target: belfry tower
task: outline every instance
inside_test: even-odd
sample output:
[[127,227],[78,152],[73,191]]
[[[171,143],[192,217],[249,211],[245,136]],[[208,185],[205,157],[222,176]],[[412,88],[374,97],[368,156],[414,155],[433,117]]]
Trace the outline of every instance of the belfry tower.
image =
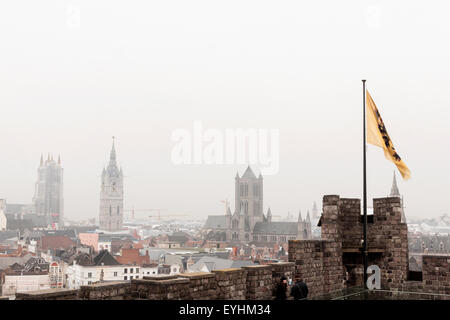
[[114,136],[108,167],[103,169],[101,179],[100,205],[99,218],[99,226],[101,230],[114,231],[122,229],[123,219],[123,173],[121,167],[119,171],[116,161],[116,154],[114,140]]

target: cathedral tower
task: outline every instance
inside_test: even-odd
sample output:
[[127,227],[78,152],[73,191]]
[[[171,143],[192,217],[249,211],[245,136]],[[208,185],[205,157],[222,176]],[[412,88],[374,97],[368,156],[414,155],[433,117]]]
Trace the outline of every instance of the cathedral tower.
[[35,190],[33,198],[33,204],[37,215],[41,216],[45,216],[47,224],[55,229],[59,228],[63,226],[63,210],[64,206],[63,195],[63,169],[61,165],[60,157],[58,157],[58,161],[55,161],[51,155],[49,154],[45,162],[41,154],[39,169],[38,167],[38,178],[35,186]]
[[101,230],[113,231],[122,229],[123,217],[123,174],[122,169],[119,170],[116,161],[116,154],[114,142],[114,137],[108,167],[103,169],[101,179],[100,205],[99,220],[99,226]]
[[250,235],[254,227],[255,223],[263,221],[263,178],[261,174],[257,177],[249,166],[241,177],[237,173],[235,179],[235,212],[232,219],[232,239],[235,240],[246,241],[250,240]]

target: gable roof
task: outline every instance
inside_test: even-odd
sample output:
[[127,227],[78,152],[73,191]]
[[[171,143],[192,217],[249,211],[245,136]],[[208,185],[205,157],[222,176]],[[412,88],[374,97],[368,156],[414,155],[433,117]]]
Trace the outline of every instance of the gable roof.
[[285,235],[297,235],[298,230],[298,226],[297,223],[289,222],[257,222],[254,227],[253,232],[253,233],[258,234],[264,234]]
[[194,264],[188,269],[191,271],[196,270],[200,271],[205,265],[209,272],[213,270],[219,270],[231,268],[239,268],[245,266],[256,265],[252,261],[244,260],[237,260],[223,259],[209,256],[205,256],[201,258]]
[[94,257],[94,265],[97,266],[106,265],[104,266],[119,265],[121,264],[106,250],[102,250],[98,255]]
[[204,229],[218,229],[223,228],[221,229],[227,228],[227,216],[225,215],[211,215],[209,216],[208,216],[207,220],[204,226]]

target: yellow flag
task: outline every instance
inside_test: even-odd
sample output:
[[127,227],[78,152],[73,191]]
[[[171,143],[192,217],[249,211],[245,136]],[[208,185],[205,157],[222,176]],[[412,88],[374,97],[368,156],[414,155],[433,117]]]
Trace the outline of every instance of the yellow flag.
[[367,129],[367,143],[377,146],[382,148],[384,152],[386,158],[394,163],[397,167],[403,178],[403,179],[408,180],[410,177],[411,173],[409,169],[397,153],[390,138],[384,125],[383,121],[377,108],[368,91],[366,89],[366,107]]

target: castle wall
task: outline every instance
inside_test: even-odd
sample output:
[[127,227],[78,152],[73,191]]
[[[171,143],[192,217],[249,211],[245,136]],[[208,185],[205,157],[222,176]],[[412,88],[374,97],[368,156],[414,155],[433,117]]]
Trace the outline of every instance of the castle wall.
[[108,282],[83,286],[79,290],[56,289],[23,293],[17,295],[16,300],[62,300],[66,299],[85,300],[121,300],[134,299],[157,300],[203,300],[216,299],[220,300],[273,299],[274,288],[282,276],[292,278],[294,267],[293,263],[276,263],[262,266],[218,270],[211,272],[202,272],[169,276],[155,276],[123,282]]

